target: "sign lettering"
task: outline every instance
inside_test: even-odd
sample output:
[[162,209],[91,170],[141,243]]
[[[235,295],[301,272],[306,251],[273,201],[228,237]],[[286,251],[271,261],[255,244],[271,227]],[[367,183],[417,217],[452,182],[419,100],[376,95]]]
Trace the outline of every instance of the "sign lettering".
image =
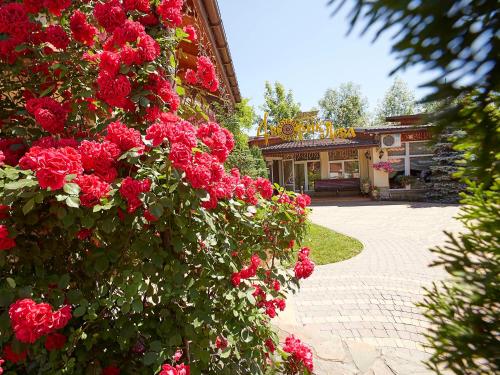
[[333,140],[336,138],[353,138],[357,136],[353,127],[347,128],[338,127],[336,128],[331,121],[324,121],[316,119],[306,119],[302,121],[298,120],[287,119],[280,121],[277,125],[268,124],[268,113],[264,113],[264,117],[257,130],[257,137],[264,136],[266,145],[268,144],[268,137],[273,136],[278,137],[286,141],[302,140],[306,139],[306,135],[316,136],[322,139],[329,138]]

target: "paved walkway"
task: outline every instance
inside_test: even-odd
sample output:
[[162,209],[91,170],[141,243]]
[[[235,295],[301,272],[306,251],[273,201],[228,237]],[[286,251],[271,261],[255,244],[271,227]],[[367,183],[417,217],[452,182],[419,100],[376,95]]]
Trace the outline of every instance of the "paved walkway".
[[344,201],[333,205],[326,203],[313,207],[311,218],[313,222],[358,239],[364,244],[364,250],[357,256],[347,261],[317,267],[313,276],[301,283],[301,291],[292,298],[292,308],[279,325],[285,331],[293,331],[295,325],[305,339],[309,338],[320,360],[314,373],[321,374],[424,374],[429,373],[421,363],[428,355],[422,345],[425,341],[423,334],[428,327],[428,323],[414,304],[423,297],[422,286],[429,286],[433,281],[444,278],[446,273],[442,268],[428,267],[435,257],[427,248],[444,243],[445,237],[442,231],[460,231],[460,223],[452,219],[458,212],[458,206],[433,205],[422,203],[388,203],[365,201],[358,202]]

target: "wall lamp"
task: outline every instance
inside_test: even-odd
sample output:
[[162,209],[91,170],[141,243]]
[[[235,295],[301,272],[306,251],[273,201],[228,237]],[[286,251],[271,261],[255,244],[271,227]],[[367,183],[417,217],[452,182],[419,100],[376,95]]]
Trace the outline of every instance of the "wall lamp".
[[366,151],[364,155],[366,156],[364,157],[368,160],[371,160],[371,157],[368,151]]
[[384,151],[382,148],[379,152],[379,159],[383,159],[382,158],[384,155]]

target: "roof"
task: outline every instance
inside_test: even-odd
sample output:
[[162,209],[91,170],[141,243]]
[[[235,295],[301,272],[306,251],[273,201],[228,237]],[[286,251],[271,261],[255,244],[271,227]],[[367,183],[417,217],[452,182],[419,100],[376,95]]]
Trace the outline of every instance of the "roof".
[[417,130],[421,130],[431,128],[435,125],[431,124],[421,125],[392,125],[388,124],[386,125],[382,125],[371,127],[359,128],[355,128],[356,133],[360,132],[369,133],[392,133],[409,132]]
[[422,123],[425,119],[427,115],[428,114],[421,113],[417,114],[393,116],[386,117],[385,120],[387,122],[396,122],[401,124],[402,125],[417,125],[422,124]]
[[378,142],[372,139],[348,139],[337,138],[333,140],[329,139],[320,139],[297,141],[287,142],[279,144],[268,146],[261,149],[264,154],[279,152],[293,152],[305,150],[312,151],[312,150],[317,151],[327,150],[341,148],[359,148],[377,146]]

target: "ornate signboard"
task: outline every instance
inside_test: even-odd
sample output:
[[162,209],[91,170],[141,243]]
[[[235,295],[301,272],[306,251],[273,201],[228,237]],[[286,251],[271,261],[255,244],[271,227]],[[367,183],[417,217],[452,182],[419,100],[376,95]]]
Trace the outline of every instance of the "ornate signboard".
[[291,153],[280,155],[283,159],[284,160],[288,159],[292,159],[296,161],[318,160],[320,159],[320,153],[318,152],[301,152],[297,153]]
[[339,138],[353,138],[357,136],[353,127],[347,128],[337,127],[336,129],[331,121],[325,121],[309,117],[293,119],[286,119],[281,121],[275,125],[267,124],[268,114],[264,113],[263,121],[260,123],[257,132],[257,137],[264,136],[266,144],[267,146],[269,136],[276,136],[286,141],[304,140],[306,135],[308,135],[322,139],[328,138],[332,139]]
[[343,160],[358,159],[358,154],[357,149],[353,148],[349,148],[345,149],[341,149],[330,151],[329,152],[329,159],[330,161],[337,160]]
[[421,131],[417,131],[409,133],[402,133],[401,136],[401,140],[402,142],[413,141],[420,141],[432,139],[429,131],[427,130],[419,130]]

